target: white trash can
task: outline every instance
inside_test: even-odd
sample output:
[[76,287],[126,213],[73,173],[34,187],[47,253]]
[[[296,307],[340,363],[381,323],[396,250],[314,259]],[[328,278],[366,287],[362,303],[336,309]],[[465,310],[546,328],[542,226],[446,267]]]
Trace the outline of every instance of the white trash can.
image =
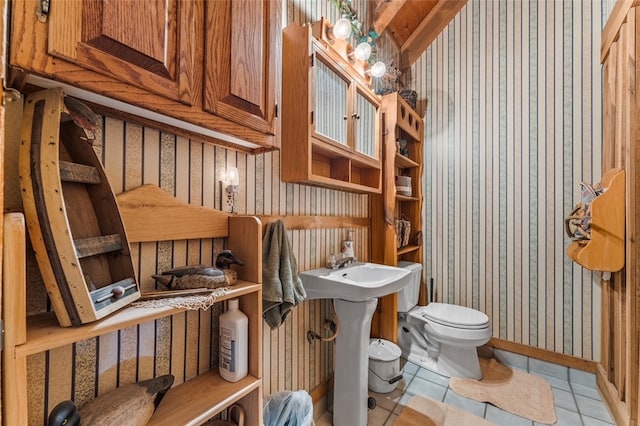
[[400,363],[401,349],[395,344],[387,340],[375,338],[370,340],[368,351],[369,361],[368,387],[372,391],[379,393],[391,393],[396,387],[398,382],[403,376],[403,372],[400,368]]

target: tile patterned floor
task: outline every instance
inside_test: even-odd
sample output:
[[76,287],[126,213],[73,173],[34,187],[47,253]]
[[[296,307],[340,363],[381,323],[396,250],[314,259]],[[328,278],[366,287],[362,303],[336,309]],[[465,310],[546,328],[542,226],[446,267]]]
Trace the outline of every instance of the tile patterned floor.
[[[494,356],[502,363],[542,377],[551,385],[554,396],[557,419],[556,426],[601,426],[614,424],[613,420],[602,400],[596,386],[594,374],[589,373],[495,349]],[[448,385],[448,379],[404,360],[400,360],[404,367],[404,376],[394,392],[387,394],[368,393],[377,400],[377,408],[368,411],[368,426],[391,426],[407,401],[414,395],[427,396],[484,418],[498,425],[509,426],[538,426],[539,424],[504,411],[490,404],[480,402],[457,395]],[[327,412],[316,421],[316,426],[332,426],[331,412]]]

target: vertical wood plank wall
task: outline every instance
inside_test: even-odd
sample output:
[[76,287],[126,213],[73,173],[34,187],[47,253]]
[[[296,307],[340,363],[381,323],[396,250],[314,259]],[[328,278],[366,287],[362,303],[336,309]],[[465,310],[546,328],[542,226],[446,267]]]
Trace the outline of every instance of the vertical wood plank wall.
[[425,117],[424,219],[425,237],[425,280],[434,279],[436,300],[474,307],[490,315],[494,337],[592,360],[600,360],[600,277],[570,261],[564,252],[569,241],[563,229],[563,220],[580,198],[580,181],[597,182],[602,174],[600,34],[612,2],[471,0],[412,67],[412,86],[417,90]]
[[603,169],[618,168],[625,169],[626,183],[626,216],[625,269],[612,275],[610,280],[602,282],[602,309],[603,315],[601,364],[596,377],[617,423],[635,425],[638,421],[638,413],[640,345],[638,335],[639,306],[637,293],[640,263],[638,251],[637,232],[640,219],[638,215],[638,192],[640,185],[637,165],[640,160],[639,143],[640,131],[637,118],[639,113],[638,96],[639,83],[636,63],[640,47],[637,24],[640,17],[640,8],[633,6],[632,2],[623,0],[617,2],[603,32],[601,59],[603,66]]

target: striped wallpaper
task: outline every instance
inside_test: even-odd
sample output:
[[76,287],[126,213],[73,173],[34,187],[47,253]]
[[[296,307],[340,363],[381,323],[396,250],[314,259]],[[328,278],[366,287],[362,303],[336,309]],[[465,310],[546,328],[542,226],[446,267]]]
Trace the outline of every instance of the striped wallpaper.
[[434,280],[435,300],[475,307],[490,315],[494,337],[598,361],[600,354],[600,277],[572,263],[564,253],[568,242],[563,229],[563,220],[579,199],[579,182],[597,182],[601,175],[601,70],[599,59],[601,29],[613,2],[590,1],[495,1],[471,0],[412,68],[413,84],[427,107],[425,117],[425,275]]

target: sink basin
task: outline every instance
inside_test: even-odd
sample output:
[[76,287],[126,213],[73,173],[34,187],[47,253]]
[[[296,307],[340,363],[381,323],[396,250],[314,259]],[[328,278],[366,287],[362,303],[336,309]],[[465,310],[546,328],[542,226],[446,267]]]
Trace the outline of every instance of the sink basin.
[[372,263],[357,263],[334,270],[323,268],[305,271],[299,274],[306,292],[309,299],[320,299],[324,298],[339,299],[358,302],[380,297],[397,292],[409,283],[410,269]]

